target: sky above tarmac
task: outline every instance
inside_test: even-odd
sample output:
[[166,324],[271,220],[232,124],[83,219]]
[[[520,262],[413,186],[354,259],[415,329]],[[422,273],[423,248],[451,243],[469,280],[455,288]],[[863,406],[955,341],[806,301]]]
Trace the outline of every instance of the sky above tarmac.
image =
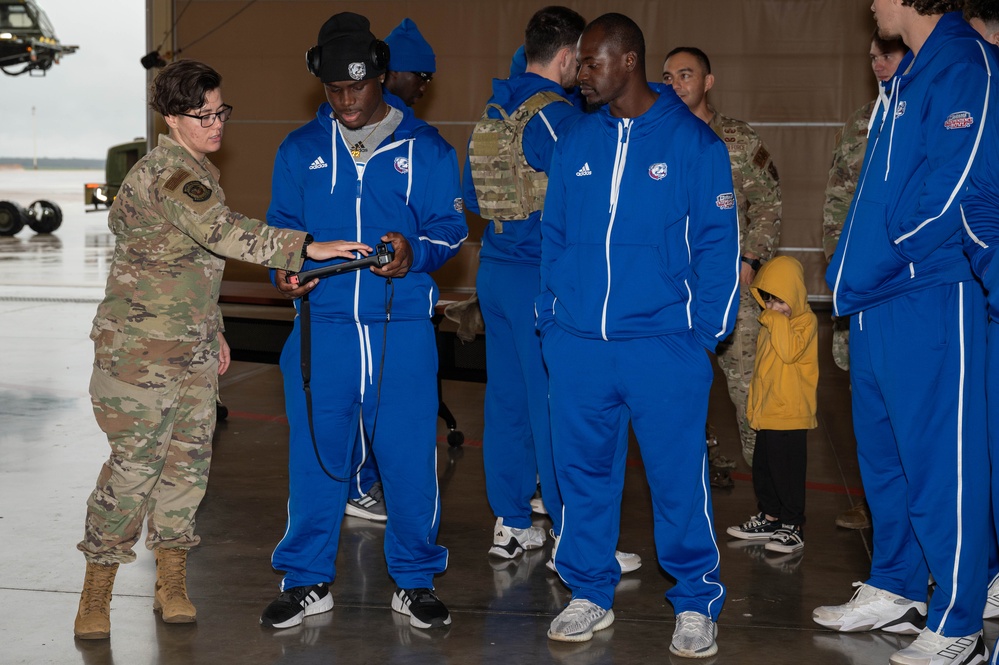
[[137,0],[35,0],[48,16],[61,43],[79,45],[79,50],[48,70],[44,78],[25,74],[14,77],[0,73],[0,158],[34,157],[103,159],[109,146],[145,136],[146,72],[138,61],[147,51],[145,40],[145,2]]

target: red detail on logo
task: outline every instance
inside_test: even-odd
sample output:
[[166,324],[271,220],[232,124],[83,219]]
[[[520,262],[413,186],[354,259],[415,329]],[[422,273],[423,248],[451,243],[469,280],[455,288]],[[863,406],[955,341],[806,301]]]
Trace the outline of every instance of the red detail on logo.
[[943,126],[948,130],[957,129],[962,129],[970,127],[974,124],[974,119],[969,112],[955,112],[948,116]]

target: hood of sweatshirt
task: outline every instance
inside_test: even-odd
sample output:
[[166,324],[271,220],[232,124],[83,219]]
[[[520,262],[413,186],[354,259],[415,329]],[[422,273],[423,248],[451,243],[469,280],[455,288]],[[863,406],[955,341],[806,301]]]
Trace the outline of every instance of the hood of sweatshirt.
[[525,101],[538,92],[547,90],[554,92],[560,96],[567,97],[566,91],[557,83],[534,73],[524,73],[508,79],[493,79],[492,86],[492,102],[500,105],[507,113],[511,113],[515,110]]
[[811,310],[807,300],[807,290],[805,286],[803,267],[800,262],[792,257],[781,255],[765,263],[757,274],[750,287],[752,295],[762,308],[765,304],[759,293],[761,289],[779,298],[791,307],[791,318],[796,317]]

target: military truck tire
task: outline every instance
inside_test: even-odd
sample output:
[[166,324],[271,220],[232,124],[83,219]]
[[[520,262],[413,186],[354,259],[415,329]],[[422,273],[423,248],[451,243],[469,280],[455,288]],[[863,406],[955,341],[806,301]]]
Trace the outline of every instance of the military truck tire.
[[10,201],[0,201],[0,236],[12,236],[18,233],[24,226],[27,218],[27,214],[22,206]]
[[53,202],[46,200],[36,200],[27,207],[25,220],[28,226],[35,232],[41,234],[48,234],[57,230],[60,226],[63,218],[63,214],[60,207]]

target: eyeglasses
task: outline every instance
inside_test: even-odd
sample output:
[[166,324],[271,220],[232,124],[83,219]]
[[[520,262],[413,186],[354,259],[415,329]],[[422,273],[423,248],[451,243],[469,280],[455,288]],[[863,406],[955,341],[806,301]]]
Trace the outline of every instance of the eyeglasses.
[[430,83],[433,79],[433,73],[427,72],[414,72],[424,83]]
[[217,117],[223,123],[227,122],[230,118],[233,111],[233,107],[225,103],[218,112],[199,115],[184,113],[178,113],[177,115],[193,118],[199,120],[203,128],[208,128],[214,126]]

